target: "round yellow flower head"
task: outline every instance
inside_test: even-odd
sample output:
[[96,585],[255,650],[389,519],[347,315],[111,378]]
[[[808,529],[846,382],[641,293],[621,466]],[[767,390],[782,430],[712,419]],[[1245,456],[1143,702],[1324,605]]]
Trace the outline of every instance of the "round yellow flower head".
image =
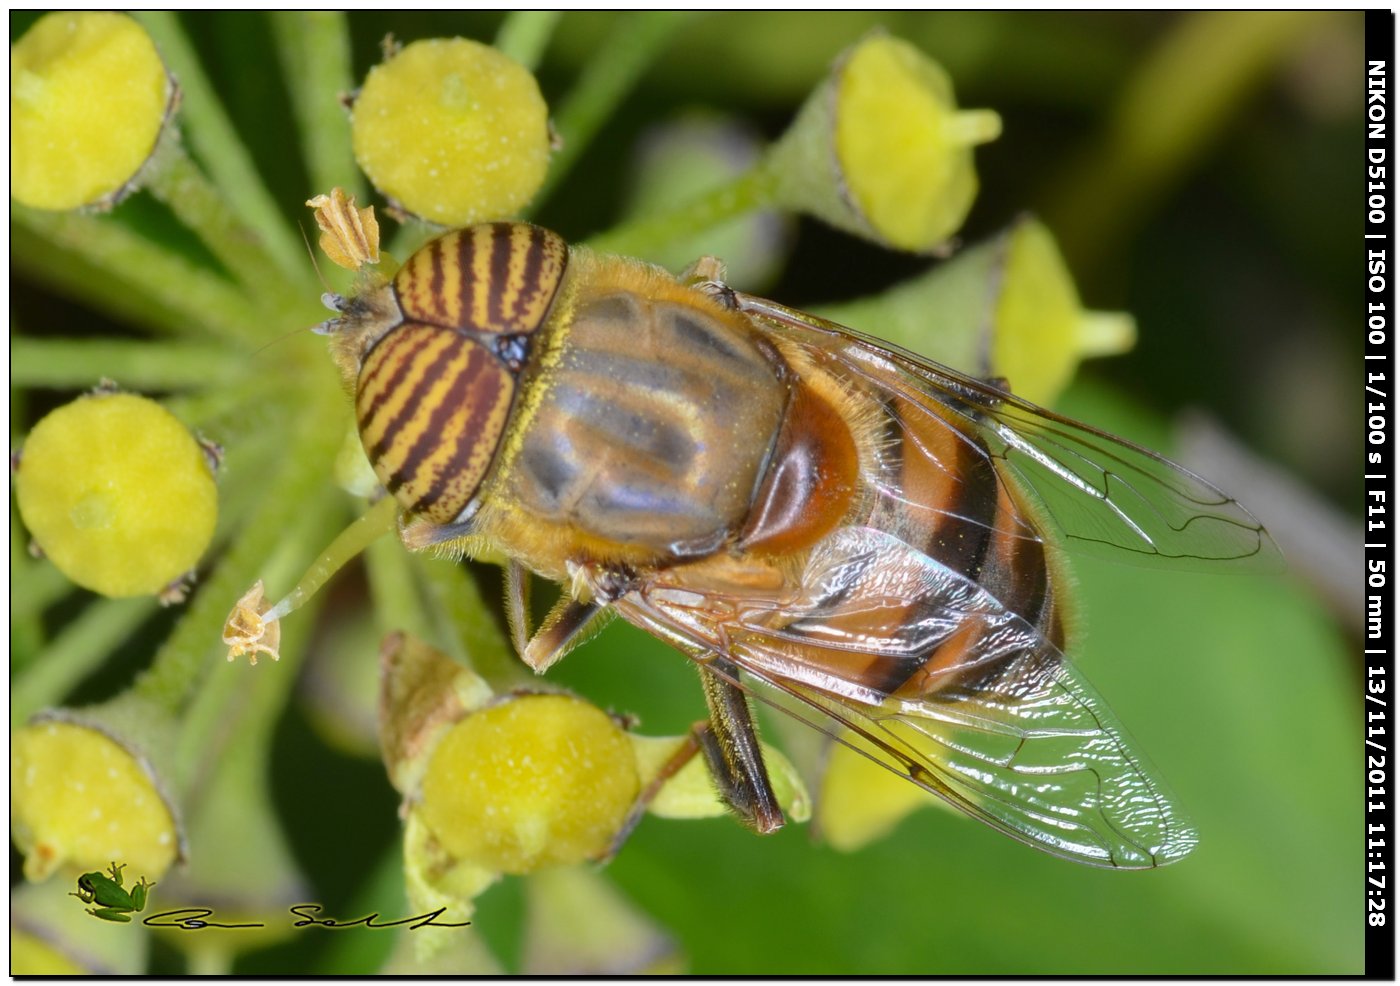
[[24,871],[28,880],[42,880],[64,863],[85,870],[103,870],[114,860],[128,865],[132,872],[157,881],[177,858],[179,839],[175,819],[148,773],[130,752],[98,730],[72,723],[48,721],[25,726],[11,734],[11,826],[13,839],[25,858]]
[[1003,274],[995,305],[991,359],[996,373],[1009,379],[1017,393],[1039,403],[1049,403],[1067,386],[1082,358],[1122,353],[1131,349],[1137,336],[1133,318],[1126,313],[1089,311],[1083,308],[1072,276],[1049,229],[1037,220],[1023,219],[1005,235]]
[[53,13],[42,18],[11,48],[11,195],[23,204],[42,209],[63,210],[94,204],[112,204],[153,152],[175,94],[174,85],[152,41],[143,28],[128,16],[107,12]]
[[1066,387],[1083,359],[1124,353],[1133,347],[1136,332],[1132,317],[1125,313],[1084,310],[1071,275],[1049,229],[1036,219],[1024,215],[1002,234],[964,250],[924,274],[872,297],[821,308],[817,314],[877,335],[906,348],[935,355],[939,361],[977,376],[1004,378],[1016,394],[1038,404],[1051,405]]
[[949,78],[941,67],[911,44],[878,31],[864,38],[840,58],[830,76],[816,89],[774,151],[771,160],[780,200],[843,229],[898,249],[927,252],[940,246],[961,226],[975,197],[978,186],[971,153],[974,146],[997,138],[1001,119],[991,110],[958,110]]
[[424,40],[409,45],[371,70],[353,106],[353,142],[356,159],[377,189],[410,212],[437,225],[458,226],[512,215],[528,204],[544,180],[551,150],[546,105],[531,72],[491,47],[461,38]]
[[901,820],[918,807],[939,802],[936,798],[900,776],[839,743],[832,745],[818,801],[818,822],[823,840],[841,851],[854,851],[890,833]]
[[957,111],[950,79],[943,69],[912,45],[887,35],[873,35],[851,52],[840,78],[837,98],[835,148],[851,197],[872,227],[892,245],[911,250],[927,249],[942,242],[961,225],[974,199],[978,185],[972,159],[972,146],[994,139],[1000,132],[1000,118],[988,111]]
[[217,495],[211,469],[199,444],[183,424],[153,400],[130,394],[97,392],[59,408],[40,421],[26,441],[15,479],[19,508],[25,524],[46,556],[75,583],[107,596],[123,597],[158,593],[196,565],[212,536],[217,515]]
[[454,856],[497,871],[517,874],[598,857],[608,849],[639,793],[637,766],[628,736],[608,715],[585,701],[569,696],[536,694],[516,697],[465,717],[446,734],[432,756],[422,787],[422,817],[445,849]]

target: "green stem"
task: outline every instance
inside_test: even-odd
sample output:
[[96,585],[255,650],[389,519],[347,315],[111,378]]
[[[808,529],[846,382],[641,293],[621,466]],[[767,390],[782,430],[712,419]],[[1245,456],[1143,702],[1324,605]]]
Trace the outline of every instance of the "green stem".
[[407,551],[396,539],[380,539],[365,551],[366,565],[378,634],[381,638],[394,631],[405,631],[429,643],[437,644],[433,622],[420,595]]
[[563,145],[552,161],[550,171],[535,203],[542,203],[575,163],[597,132],[678,31],[694,16],[690,12],[654,11],[620,14],[610,35],[593,54],[569,95],[565,97],[554,116],[554,123]]
[[12,526],[12,538],[18,537],[12,548],[10,602],[11,617],[37,617],[44,609],[75,588],[74,584],[50,564],[37,562],[27,556],[26,546],[28,542],[27,533]]
[[11,724],[13,729],[42,709],[58,705],[77,684],[109,658],[115,647],[125,640],[158,609],[156,600],[151,597],[135,599],[105,599],[94,602],[45,647],[41,660],[34,662],[14,680],[10,698]]
[[485,679],[497,693],[531,684],[534,677],[517,658],[496,620],[482,599],[470,572],[460,562],[421,556],[415,556],[436,612],[450,624],[451,632],[443,635],[448,641],[447,651],[462,660]]
[[258,511],[200,589],[183,618],[155,656],[149,669],[135,682],[135,691],[177,714],[214,661],[223,661],[222,627],[235,601],[260,577],[287,540],[287,532],[296,529],[308,512],[338,513],[340,495],[333,492],[328,481],[341,440],[343,410],[325,398],[292,408],[301,430],[288,435],[282,471],[268,482],[265,496]]
[[286,272],[307,266],[299,259],[295,264],[286,264],[267,251],[257,232],[249,227],[178,143],[171,141],[157,152],[147,183],[148,190],[171,208],[181,222],[198,235],[201,240],[241,283],[255,303],[271,312],[296,311],[302,298],[312,294],[289,279]]
[[[296,683],[316,621],[315,605],[287,627],[283,640],[283,660],[274,667],[249,668],[246,663],[222,663],[212,671],[188,709],[181,726],[175,775],[188,813],[191,863],[180,879],[180,890],[195,901],[216,893],[232,909],[252,915],[278,909],[305,897],[304,881],[277,822],[267,785],[267,765],[272,735]],[[336,519],[329,515],[307,520],[266,572],[268,579],[290,578],[300,556],[330,534]]]
[[[294,681],[315,616],[314,608],[286,627],[281,660],[264,671],[264,661],[250,671],[248,661],[214,661],[205,680],[187,706],[181,724],[181,748],[177,766],[179,788],[193,798],[206,789],[221,757],[232,743],[254,739],[244,732],[274,713],[266,706],[279,707],[290,681]],[[299,527],[294,539],[287,542],[259,570],[259,576],[275,583],[293,578],[301,555],[313,549],[314,540],[330,525],[317,523]],[[280,680],[272,686],[263,682],[263,677],[274,677]],[[252,687],[245,675],[259,675]]]
[[27,546],[29,538],[21,523],[17,509],[12,507],[10,529],[10,576],[11,584],[10,607],[10,666],[12,675],[30,664],[43,646],[44,634],[41,617],[43,608],[73,587],[53,567],[40,564],[28,555]]
[[246,344],[262,337],[265,330],[246,295],[224,278],[137,234],[112,218],[97,218],[77,213],[44,213],[12,205],[12,254],[15,264],[95,308],[129,317],[137,324],[194,335],[204,331]]
[[235,214],[256,232],[256,241],[270,254],[276,268],[285,271],[306,271],[303,244],[280,211],[260,175],[248,151],[224,109],[175,13],[166,11],[147,11],[135,14],[154,39],[168,68],[176,77],[182,90],[181,118],[193,148],[207,168]]
[[494,47],[526,68],[532,71],[536,69],[561,16],[561,11],[520,10],[508,13],[499,30],[494,42]]
[[773,175],[763,161],[747,172],[672,211],[648,216],[616,227],[587,241],[586,245],[601,252],[646,258],[676,242],[687,239],[745,213],[771,205],[776,185]]
[[299,129],[311,189],[324,194],[338,186],[361,202],[366,200],[366,186],[353,156],[349,116],[339,100],[354,89],[349,28],[345,13],[338,11],[300,11],[271,13],[271,20]]
[[165,390],[194,389],[217,384],[238,372],[239,366],[226,348],[201,343],[117,340],[103,337],[78,339],[19,337],[11,338],[11,385],[54,388],[89,388],[104,378],[113,380],[123,387],[138,390]]
[[300,607],[324,585],[343,566],[381,538],[395,529],[397,506],[393,498],[386,496],[342,531],[323,551],[303,575],[291,592],[263,615],[265,619],[279,619]]
[[221,386],[183,393],[163,399],[162,404],[176,417],[214,441],[245,448],[250,444],[270,441],[285,444],[281,436],[282,423],[277,417],[295,405],[286,400],[286,395],[300,385],[284,363],[271,373],[264,373],[261,367],[253,365]]

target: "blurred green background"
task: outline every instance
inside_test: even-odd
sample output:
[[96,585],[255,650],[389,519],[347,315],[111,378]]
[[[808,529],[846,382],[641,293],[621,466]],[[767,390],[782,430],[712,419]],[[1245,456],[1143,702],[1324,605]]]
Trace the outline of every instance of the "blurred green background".
[[[691,972],[723,974],[1355,974],[1362,971],[1359,631],[1350,586],[1297,540],[1325,520],[1359,543],[1352,513],[1360,495],[1360,430],[1353,428],[1361,342],[1347,321],[1359,296],[1362,14],[968,13],[707,14],[681,31],[534,217],[576,241],[612,225],[626,204],[637,147],[650,129],[698,106],[722,110],[775,137],[836,54],[876,23],[924,48],[951,73],[961,105],[996,109],[1004,136],[976,153],[982,191],[960,238],[975,243],[1030,210],[1058,235],[1087,306],[1132,312],[1141,337],[1133,354],[1087,366],[1058,409],[1180,457],[1174,424],[1185,408],[1200,411],[1282,472],[1215,478],[1264,516],[1291,562],[1281,577],[1181,574],[1087,560],[1077,565],[1085,630],[1081,665],[1199,823],[1202,846],[1180,865],[1147,873],[1107,873],[1047,857],[943,811],[919,811],[886,840],[849,855],[813,843],[798,825],[761,840],[731,822],[645,821],[606,874],[683,944]],[[340,754],[320,737],[300,703],[281,722],[270,761],[277,804],[296,858],[331,913],[374,898],[372,880],[398,842],[395,798],[377,761]],[[268,25],[260,15],[185,14],[205,66],[280,205],[303,221],[308,189]],[[625,628],[610,631],[550,674],[604,706],[638,714],[648,734],[681,733],[704,709],[693,671],[682,657]],[[929,260],[890,253],[802,220],[788,262],[763,293],[801,307],[868,294],[928,267]],[[132,329],[47,291],[21,258],[13,258],[12,332],[131,335]],[[239,960],[240,972],[347,971],[388,944],[370,933],[308,934]],[[376,61],[380,37],[494,36],[500,17],[488,14],[352,13],[357,77]],[[538,73],[547,100],[567,92],[615,15],[568,13],[555,33]],[[509,966],[519,945],[523,894],[509,879],[482,898],[475,924]],[[130,644],[79,696],[91,700],[122,686],[150,648]],[[16,433],[69,394],[29,394]],[[175,952],[158,944],[153,968],[178,972]],[[52,626],[82,610],[72,598],[48,616]],[[1285,479],[1299,496],[1266,511]],[[12,14],[12,39],[33,19]]]

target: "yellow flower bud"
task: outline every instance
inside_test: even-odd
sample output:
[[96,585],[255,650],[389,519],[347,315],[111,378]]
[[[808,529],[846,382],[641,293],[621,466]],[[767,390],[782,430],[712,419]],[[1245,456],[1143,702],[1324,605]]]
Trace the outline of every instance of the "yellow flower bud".
[[52,13],[40,19],[11,49],[11,195],[20,202],[40,209],[61,210],[94,204],[109,205],[117,199],[152,154],[177,91],[148,33],[128,16],[108,12]]
[[217,515],[217,495],[210,467],[198,442],[176,418],[154,401],[132,394],[100,393],[83,397],[50,413],[36,426],[25,444],[15,480],[19,511],[36,542],[57,568],[79,585],[110,597],[156,594],[196,565],[212,537]]
[[515,697],[464,718],[445,735],[433,755],[424,779],[421,809],[425,821],[447,852],[494,870],[515,874],[594,858],[606,852],[634,802],[640,786],[632,748],[625,733],[609,716],[585,701],[567,695],[533,694]]
[[530,202],[544,180],[551,152],[546,106],[532,73],[491,47],[461,38],[416,41],[371,70],[353,106],[353,141],[355,157],[376,188],[409,212],[439,225],[458,226],[513,215]]
[[839,743],[833,743],[822,779],[816,824],[824,840],[839,850],[853,851],[888,834],[909,813],[920,807],[941,802],[909,781]]
[[966,250],[931,271],[874,297],[818,309],[819,314],[895,343],[980,378],[1003,377],[1015,393],[1039,405],[1052,403],[1071,379],[1082,359],[1128,351],[1136,340],[1133,319],[1127,313],[1083,310],[1075,285],[1049,230],[1037,220],[1026,216],[998,237]]
[[408,802],[417,796],[442,737],[466,716],[485,706],[493,697],[489,685],[479,675],[411,635],[395,631],[383,640],[378,659],[378,742],[390,781]]
[[841,57],[827,80],[813,93],[775,150],[772,160],[780,199],[847,231],[899,249],[924,252],[938,247],[961,226],[976,195],[977,181],[972,158],[973,146],[996,139],[1000,132],[1000,119],[994,112],[958,110],[948,75],[930,58],[908,43],[880,32],[869,35]]
[[1135,322],[1129,313],[1084,311],[1072,277],[1049,229],[1037,220],[1025,219],[1006,234],[1004,272],[996,300],[991,355],[994,372],[1009,381],[1017,394],[1039,403],[1049,403],[1068,384],[1082,358],[1123,353],[1132,348],[1136,338]]
[[145,766],[129,750],[98,730],[70,722],[44,721],[20,728],[11,736],[11,823],[13,840],[25,857],[24,872],[29,881],[42,880],[64,863],[85,870],[101,870],[115,860],[153,881],[159,879],[176,859],[180,847],[175,818]]
[[[695,755],[661,785],[647,805],[648,812],[659,817],[671,819],[690,819],[716,817],[729,814],[731,810],[720,797],[703,756]],[[783,752],[765,742],[761,746],[765,765],[778,803],[789,821],[799,823],[808,821],[811,814],[811,801],[799,772]],[[647,784],[659,775],[668,762],[687,741],[685,737],[650,737],[637,734],[627,734],[633,745],[640,775]]]

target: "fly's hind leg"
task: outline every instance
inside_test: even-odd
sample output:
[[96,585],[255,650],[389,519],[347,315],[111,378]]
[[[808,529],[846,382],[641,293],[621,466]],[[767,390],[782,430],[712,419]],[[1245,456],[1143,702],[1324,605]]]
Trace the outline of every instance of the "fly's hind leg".
[[[702,667],[701,676],[711,717],[694,725],[683,742],[639,794],[631,810],[616,834],[603,861],[613,858],[665,785],[698,754],[703,754],[710,775],[720,797],[746,826],[760,834],[768,834],[783,826],[785,820],[766,770],[751,713],[744,693],[728,680]],[[726,674],[737,675],[737,669],[727,662],[721,662]]]
[[733,809],[744,824],[759,834],[768,834],[783,826],[785,820],[764,764],[755,724],[745,693],[730,679],[737,679],[738,669],[726,659],[718,658],[712,663],[719,673],[702,664],[700,668],[702,683],[710,715],[709,721],[697,729],[696,735],[721,798]]
[[532,633],[530,626],[530,582],[528,570],[513,560],[507,563],[505,574],[505,595],[507,619],[512,641],[521,659],[537,673],[542,673],[576,647],[590,639],[604,626],[610,615],[609,611],[596,601],[582,603],[566,594],[560,597],[539,628]]

